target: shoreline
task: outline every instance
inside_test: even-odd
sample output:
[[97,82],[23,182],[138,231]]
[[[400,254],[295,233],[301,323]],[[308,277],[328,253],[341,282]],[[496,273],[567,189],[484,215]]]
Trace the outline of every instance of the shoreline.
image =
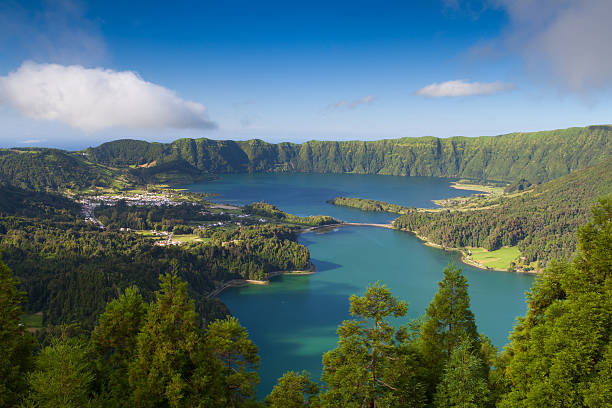
[[274,271],[267,274],[267,280],[239,279],[234,279],[227,282],[212,291],[206,295],[206,298],[209,299],[216,297],[226,289],[233,287],[237,287],[249,285],[254,285],[267,286],[271,283],[270,279],[277,276],[286,275],[295,275],[299,276],[306,275],[312,275],[316,273],[316,268],[312,263],[309,268],[305,270]]
[[345,222],[347,223],[332,224],[321,226],[310,227],[303,229],[300,233],[312,232],[325,227],[334,228],[344,226],[366,226],[383,228],[410,233],[414,235],[419,239],[427,246],[445,251],[452,251],[459,252],[461,255],[460,262],[478,269],[499,272],[507,272],[532,275],[536,276],[540,274],[539,272],[533,272],[529,271],[525,272],[520,272],[516,270],[508,271],[507,269],[493,268],[467,258],[466,252],[462,248],[446,247],[431,241],[426,237],[419,235],[417,232],[393,228],[393,224],[358,223]]
[[345,226],[365,226],[390,229],[395,229],[392,224],[361,223],[347,222],[342,223],[331,224],[316,226],[314,226],[303,228],[299,231],[299,234],[316,231],[316,230],[328,228],[335,228]]
[[[416,232],[394,228],[393,223],[389,224],[363,223],[344,222],[341,223],[307,227],[300,230],[298,234],[308,233],[327,228],[331,229],[346,226],[362,226],[382,228],[413,234],[427,246],[445,251],[453,251],[461,253],[460,262],[462,263],[482,270],[531,275],[536,276],[542,273],[533,271],[522,272],[515,270],[509,271],[506,269],[493,268],[467,258],[466,252],[462,248],[446,247],[431,241],[426,237],[420,235]],[[316,274],[316,268],[312,263],[309,269],[305,270],[277,271],[268,273],[266,280],[241,279],[236,279],[229,281],[207,294],[205,298],[209,299],[217,296],[227,288],[251,285],[255,285],[266,286],[271,284],[271,278],[282,275],[295,275],[299,276]]]
[[408,232],[414,234],[419,240],[424,241],[424,245],[435,248],[440,249],[444,251],[453,251],[461,253],[460,262],[470,266],[475,267],[479,269],[498,272],[504,272],[520,274],[532,275],[536,276],[542,274],[539,272],[532,272],[530,271],[522,272],[515,270],[510,271],[506,269],[495,268],[489,267],[485,265],[475,261],[467,259],[467,254],[462,248],[446,247],[435,243],[431,241],[426,237],[420,235],[414,231],[400,230],[401,231]]
[[488,194],[493,194],[492,190],[496,187],[480,184],[462,183],[458,181],[450,182],[450,187],[454,189],[461,190],[476,191]]

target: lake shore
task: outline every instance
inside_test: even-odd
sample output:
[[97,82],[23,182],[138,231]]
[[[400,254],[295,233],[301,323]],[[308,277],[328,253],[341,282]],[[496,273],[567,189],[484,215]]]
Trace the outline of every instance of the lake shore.
[[[300,233],[310,232],[326,228],[335,228],[345,226],[365,226],[390,229],[400,231],[411,233],[421,240],[427,246],[446,251],[455,251],[461,253],[460,261],[465,264],[479,269],[500,272],[511,272],[519,274],[534,275],[538,275],[542,272],[532,271],[520,271],[516,270],[508,271],[507,269],[495,268],[486,265],[473,260],[469,258],[467,253],[462,248],[446,247],[431,241],[426,237],[419,235],[417,232],[397,229],[391,224],[359,223],[352,223],[348,222],[346,223],[332,224],[323,226],[309,227],[301,230]],[[257,283],[261,285],[266,283]],[[266,281],[257,281],[260,282],[268,282]]]
[[497,187],[489,185],[478,184],[464,183],[456,181],[457,182],[451,182],[450,187],[454,189],[462,190],[466,190],[477,191],[489,194],[499,194],[503,192],[503,187]]
[[316,268],[312,263],[309,268],[305,270],[299,270],[277,271],[271,272],[267,274],[268,279],[264,280],[242,279],[236,279],[226,282],[221,286],[210,292],[205,296],[209,299],[217,296],[221,293],[226,289],[232,287],[236,287],[248,285],[260,285],[265,286],[270,284],[270,278],[282,275],[311,275],[316,273]]
[[468,254],[462,248],[447,247],[437,244],[431,241],[426,237],[420,235],[414,231],[405,231],[413,234],[422,241],[424,241],[424,245],[446,251],[455,251],[461,253],[460,261],[465,264],[479,269],[492,271],[505,272],[511,272],[519,274],[534,275],[539,275],[541,272],[524,271],[520,271],[514,270],[510,271],[506,269],[497,268],[493,268],[468,258]]

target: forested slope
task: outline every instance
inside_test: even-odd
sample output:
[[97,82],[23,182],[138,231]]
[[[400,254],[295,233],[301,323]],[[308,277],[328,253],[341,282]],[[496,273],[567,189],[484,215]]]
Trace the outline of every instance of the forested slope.
[[86,161],[84,157],[57,149],[0,149],[0,184],[8,184],[25,189],[36,190],[81,189],[95,185],[102,186],[111,185],[117,175],[110,170]]
[[241,141],[223,141],[204,139],[180,139],[168,144],[129,140],[118,140],[79,152],[37,148],[0,149],[0,183],[13,185],[24,189],[54,191],[67,189],[81,191],[95,187],[112,187],[153,183],[183,184],[226,173],[282,171],[287,172],[348,173],[470,178],[468,179],[513,182],[522,178],[533,184],[548,181],[593,164],[612,155],[612,126],[591,126],[589,127],[529,133],[515,133],[497,136],[440,138],[426,137],[371,141],[312,141],[301,144],[286,143],[272,144],[259,140]]
[[206,174],[271,171],[293,171],[298,172],[379,174],[413,176],[458,177],[483,180],[514,181],[521,178],[534,182],[548,181],[593,164],[612,155],[612,126],[592,126],[588,127],[528,133],[513,133],[499,136],[438,138],[427,137],[372,141],[312,141],[301,144],[284,143],[272,144],[259,140],[241,141],[221,141],[205,139],[180,139],[168,144],[152,143],[130,140],[120,140],[87,149],[85,153],[90,160],[101,164],[117,166],[147,166],[131,170],[133,174],[154,173],[157,166],[167,165],[166,171],[175,166],[186,172],[199,171]]
[[6,215],[20,216],[25,217],[53,217],[56,219],[71,220],[75,218],[80,210],[79,206],[73,201],[65,197],[55,194],[50,193],[26,191],[20,188],[9,185],[4,185],[0,184],[0,195],[2,198],[0,201],[0,218]]
[[517,245],[528,262],[538,261],[541,267],[552,259],[568,259],[576,250],[577,240],[576,233],[579,227],[587,222],[590,216],[590,209],[596,202],[599,197],[612,194],[612,157],[598,164],[546,183],[518,195],[501,196],[496,203],[483,209],[465,210],[446,210],[432,212],[410,209],[408,213],[399,217],[393,224],[398,228],[416,232],[434,242],[449,247],[482,247],[492,250],[505,246]]
[[[310,267],[310,256],[307,248],[296,242],[296,229],[280,225],[249,226],[229,232],[212,234],[207,242],[198,242],[176,246],[157,246],[155,241],[138,234],[110,229],[102,230],[95,224],[85,222],[78,206],[69,199],[49,193],[28,191],[12,186],[0,186],[0,257],[13,269],[30,301],[24,307],[29,312],[43,311],[46,324],[78,322],[82,327],[91,328],[95,318],[103,309],[105,304],[121,290],[136,283],[146,298],[151,299],[157,287],[157,277],[172,270],[174,264],[180,265],[182,278],[189,282],[198,311],[208,318],[224,316],[228,311],[219,301],[207,299],[206,295],[225,282],[235,279],[266,279],[268,273],[283,270],[302,270]],[[200,214],[202,207],[191,205],[164,207],[120,207],[121,213],[126,215],[125,219],[143,223],[155,213],[158,217],[171,216],[169,222],[186,222],[178,216],[189,208],[191,214]]]

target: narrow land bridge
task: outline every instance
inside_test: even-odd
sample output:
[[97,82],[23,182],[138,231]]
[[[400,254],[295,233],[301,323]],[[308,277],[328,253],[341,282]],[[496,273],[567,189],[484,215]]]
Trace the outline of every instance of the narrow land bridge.
[[378,227],[382,228],[393,229],[393,225],[391,224],[386,224],[366,223],[350,223],[346,222],[348,223],[337,224],[335,225],[342,226],[363,226]]

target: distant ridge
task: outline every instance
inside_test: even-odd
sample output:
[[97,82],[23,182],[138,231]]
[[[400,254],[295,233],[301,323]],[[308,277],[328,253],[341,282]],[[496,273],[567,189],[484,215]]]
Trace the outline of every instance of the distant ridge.
[[510,182],[522,178],[539,183],[557,178],[576,170],[590,166],[612,155],[612,125],[598,125],[589,127],[525,133],[513,133],[496,136],[440,138],[430,137],[406,138],[371,141],[311,141],[300,144],[288,143],[273,144],[258,140],[241,141],[200,139],[179,139],[171,143],[154,143],[132,140],[116,140],[84,151],[90,161],[111,166],[150,166],[133,170],[134,174],[153,174],[160,170],[166,171],[170,168],[179,168],[185,172],[198,172],[210,174],[283,171],[288,172],[346,173],[469,178],[468,179]]
[[589,126],[589,127],[525,133],[514,133],[498,136],[438,138],[433,137],[405,138],[374,141],[312,141],[300,144],[290,143],[273,144],[258,140],[241,141],[200,139],[179,139],[171,143],[155,143],[133,140],[117,140],[78,152],[44,148],[22,148],[0,149],[0,184],[9,184],[23,189],[56,191],[69,189],[76,192],[95,187],[115,187],[150,183],[185,184],[227,173],[283,172],[345,173],[464,178],[481,181],[511,182],[524,179],[533,185],[548,181],[595,164],[612,155],[612,125]]

